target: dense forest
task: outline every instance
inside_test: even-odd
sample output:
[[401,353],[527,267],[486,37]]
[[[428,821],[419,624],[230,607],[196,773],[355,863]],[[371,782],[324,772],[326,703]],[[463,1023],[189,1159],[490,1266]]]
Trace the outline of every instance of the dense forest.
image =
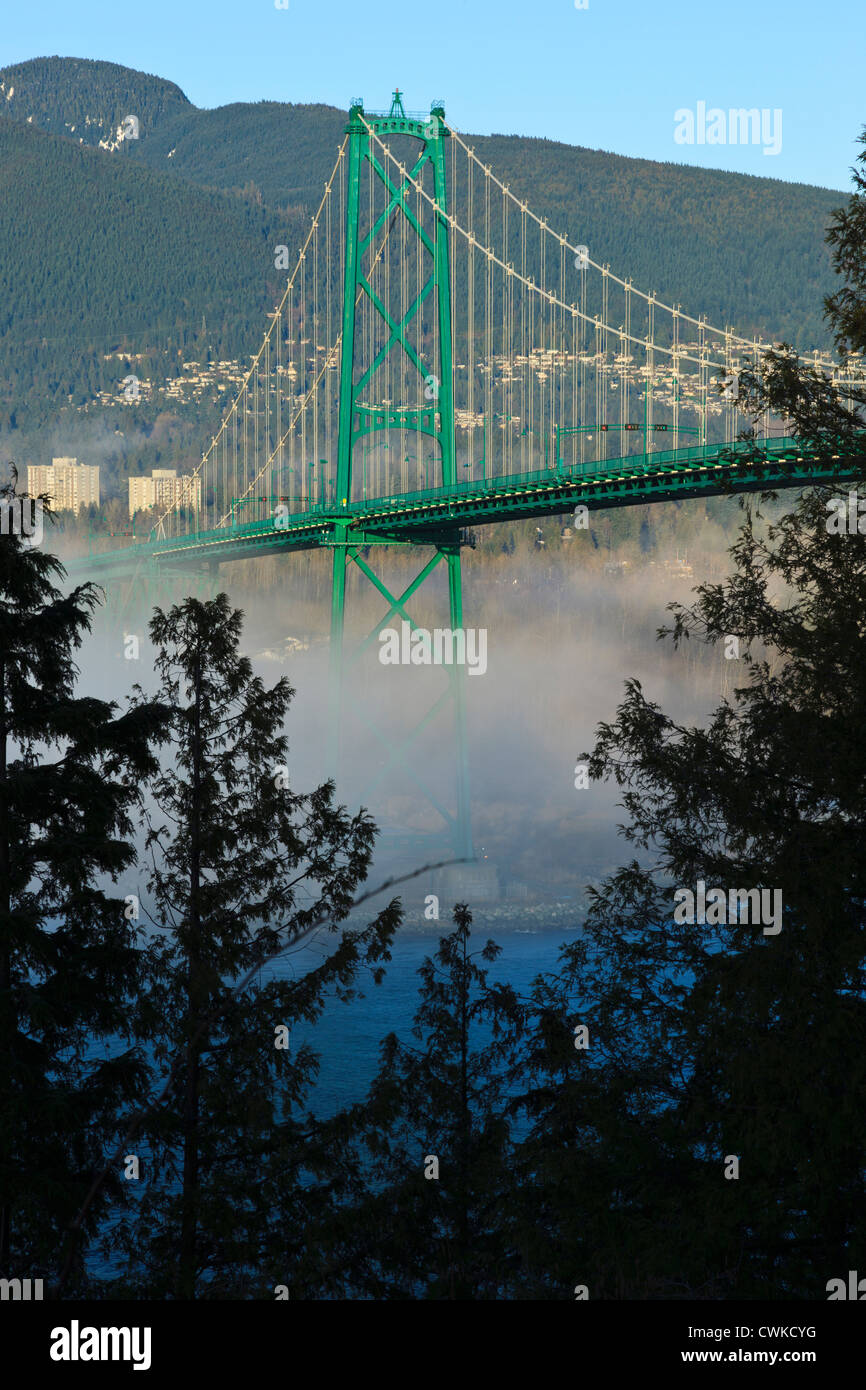
[[258,333],[263,313],[276,298],[281,277],[274,267],[273,240],[295,242],[301,224],[297,214],[290,218],[228,194],[194,188],[180,181],[4,119],[0,123],[0,236],[3,294],[0,315],[0,363],[4,425],[10,414],[41,419],[67,404],[81,405],[123,372],[102,362],[105,354],[125,351],[144,355],[144,376],[151,360],[169,377],[178,358],[199,349],[203,318],[209,347],[217,356],[240,352]]

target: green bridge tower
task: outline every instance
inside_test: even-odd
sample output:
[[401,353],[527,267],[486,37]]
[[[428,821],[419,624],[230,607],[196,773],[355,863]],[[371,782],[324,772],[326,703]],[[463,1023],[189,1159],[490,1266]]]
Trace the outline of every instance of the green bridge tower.
[[[361,554],[366,547],[406,544],[406,535],[392,535],[380,523],[369,530],[340,512],[352,503],[354,447],[369,434],[391,430],[421,432],[438,444],[443,486],[456,484],[451,302],[445,154],[448,135],[442,103],[432,103],[429,115],[406,114],[398,88],[388,113],[366,113],[360,98],[351,103],[349,120],[344,283],[330,646],[330,763],[333,776],[340,765],[346,680],[353,665],[391,621],[413,623],[406,605],[443,560],[448,571],[449,629],[463,628],[461,565],[462,532],[457,521],[418,537],[418,543],[433,546],[433,556],[400,595],[393,595]],[[456,663],[445,667],[448,689],[402,739],[394,731],[372,729],[388,752],[376,782],[377,787],[397,765],[405,769],[444,819],[456,858],[473,859],[466,738],[465,667]],[[375,292],[364,269],[364,259],[382,233],[389,234],[397,217],[407,219],[406,236],[420,242],[419,254],[426,252],[426,276],[399,320]],[[413,742],[449,704],[453,713],[453,742],[456,758],[456,809],[448,808],[425,784],[417,764],[409,760]],[[387,602],[387,613],[351,655],[343,649],[347,568],[352,563]],[[419,377],[424,405],[370,406],[361,399],[375,372],[391,352],[405,353]],[[398,187],[372,147],[371,134],[409,135],[421,142],[416,161]],[[385,345],[369,364],[360,360],[356,306],[363,295],[385,330]],[[429,299],[437,319],[438,360],[423,360],[407,330]],[[429,228],[414,215],[407,197],[428,164],[432,167],[434,208]],[[361,216],[362,173],[366,170],[385,187],[385,209],[363,230]]]

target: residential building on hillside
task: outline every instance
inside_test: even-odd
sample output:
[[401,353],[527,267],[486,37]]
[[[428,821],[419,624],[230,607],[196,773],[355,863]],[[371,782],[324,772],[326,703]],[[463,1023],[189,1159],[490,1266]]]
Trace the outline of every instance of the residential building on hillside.
[[50,496],[52,511],[70,510],[76,512],[92,504],[98,505],[100,500],[99,466],[79,464],[74,457],[59,456],[52,459],[51,465],[29,465],[27,472],[27,491],[32,496],[43,494]]
[[162,510],[175,506],[189,507],[198,512],[201,506],[201,477],[192,475],[177,475],[176,470],[153,470],[150,477],[144,476],[129,479],[129,515],[133,516],[138,511],[158,508]]

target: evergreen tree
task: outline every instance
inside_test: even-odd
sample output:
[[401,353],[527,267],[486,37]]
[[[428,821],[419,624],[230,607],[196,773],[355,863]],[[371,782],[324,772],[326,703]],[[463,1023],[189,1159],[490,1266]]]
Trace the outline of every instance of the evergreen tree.
[[[612,778],[624,791],[628,836],[639,855],[596,890],[582,940],[566,950],[557,978],[537,984],[524,1099],[532,1130],[518,1156],[522,1203],[537,1232],[529,1254],[533,1287],[570,1298],[570,1283],[587,1285],[590,1297],[714,1297],[823,1298],[829,1280],[859,1266],[866,1237],[866,950],[864,841],[866,762],[866,536],[832,532],[826,503],[838,486],[806,490],[774,526],[752,506],[732,552],[733,574],[724,583],[701,586],[691,607],[674,606],[673,642],[739,640],[743,682],[701,728],[678,725],[631,680],[614,722],[602,725],[588,765],[593,779]],[[786,409],[797,433],[837,454],[863,451],[864,399],[841,400],[834,387],[782,346],[748,382],[753,407]],[[826,303],[840,346],[863,346],[866,220],[860,192],[829,234],[846,287]],[[758,923],[731,905],[731,890],[767,890],[766,913]],[[684,892],[699,894],[701,884],[724,892],[689,922]],[[577,1022],[588,1028],[586,1050],[569,1055],[567,1036]]]
[[[308,1047],[293,1054],[289,1045],[293,1023],[319,1017],[329,990],[348,1001],[361,966],[369,966],[378,981],[400,911],[394,902],[361,931],[345,929],[323,961],[298,980],[269,977],[260,969],[277,953],[299,942],[324,920],[332,931],[346,917],[369,865],[375,830],[369,816],[334,805],[332,782],[303,795],[289,790],[283,725],[293,691],[284,678],[268,690],[238,649],[243,619],[223,593],[209,603],[190,598],[167,613],[157,609],[149,630],[156,648],[161,699],[172,706],[171,759],[156,780],[148,846],[154,862],[148,885],[156,935],[150,949],[154,982],[140,1009],[141,1028],[150,1037],[162,1084],[162,1102],[150,1107],[140,1126],[143,1189],[134,1220],[119,1222],[111,1238],[128,1256],[127,1290],[152,1297],[273,1296],[269,1267],[279,1265],[274,1282],[289,1285],[307,1204],[317,1200],[302,1184],[309,1132],[297,1109],[316,1072],[316,1058]],[[273,1225],[283,1217],[293,1232],[275,1256]]]
[[78,672],[73,659],[90,624],[99,594],[89,583],[62,595],[63,566],[9,519],[27,495],[16,494],[14,481],[0,490],[0,507],[6,514],[0,533],[0,1058],[0,1271],[5,1278],[49,1278],[65,1263],[73,1290],[87,1287],[82,1261],[87,1241],[112,1197],[119,1198],[118,1174],[111,1175],[81,1226],[72,1226],[105,1148],[116,1137],[119,1113],[142,1095],[146,1072],[129,1026],[143,961],[123,899],[105,890],[136,858],[130,839],[143,784],[156,768],[151,744],[162,736],[167,711],[148,701],[121,715],[113,703],[74,694]]
[[412,1032],[418,1046],[407,1044],[391,1032],[380,1045],[380,1068],[365,1100],[320,1128],[332,1151],[345,1155],[334,1207],[308,1230],[308,1254],[304,1276],[308,1293],[374,1298],[485,1299],[504,1296],[515,1260],[507,1239],[507,1212],[511,1182],[508,1158],[511,1144],[506,1043],[519,1032],[521,1009],[510,985],[490,984],[477,959],[492,963],[502,949],[490,941],[476,954],[469,951],[471,912],[462,904],[454,908],[455,930],[441,939],[434,958],[427,958],[418,972],[422,986]]

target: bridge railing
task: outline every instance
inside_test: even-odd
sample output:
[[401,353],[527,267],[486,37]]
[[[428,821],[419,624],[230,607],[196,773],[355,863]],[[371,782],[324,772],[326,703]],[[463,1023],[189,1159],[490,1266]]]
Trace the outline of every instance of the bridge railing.
[[571,464],[560,461],[537,470],[458,482],[446,487],[441,486],[357,501],[351,507],[352,512],[379,513],[389,507],[411,507],[434,505],[451,497],[496,495],[520,490],[525,487],[591,477],[604,478],[638,472],[679,471],[693,462],[730,457],[731,461],[778,456],[791,453],[799,447],[794,439],[779,438],[759,442],[741,441],[698,446]]
[[794,439],[785,438],[712,444],[570,464],[560,461],[537,470],[472,480],[462,480],[448,486],[439,486],[354,501],[343,509],[320,501],[306,510],[289,516],[278,526],[273,515],[247,523],[232,523],[216,531],[198,532],[175,538],[164,548],[183,549],[196,546],[204,535],[242,540],[283,530],[295,535],[306,530],[327,529],[329,522],[342,516],[380,516],[394,510],[421,510],[444,505],[454,498],[504,496],[530,488],[589,478],[607,479],[642,473],[678,472],[705,459],[712,461],[766,459],[802,452],[802,446]]

